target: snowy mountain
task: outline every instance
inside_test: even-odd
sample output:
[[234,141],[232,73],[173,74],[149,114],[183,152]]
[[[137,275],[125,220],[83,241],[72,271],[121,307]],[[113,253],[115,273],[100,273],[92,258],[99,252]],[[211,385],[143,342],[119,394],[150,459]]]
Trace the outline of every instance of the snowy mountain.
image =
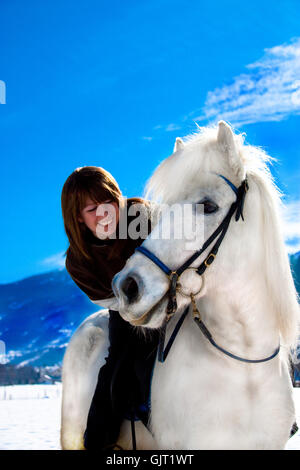
[[[52,272],[31,277],[13,283],[0,285],[0,339],[5,343],[7,358],[11,364],[38,366],[49,366],[61,363],[66,346],[72,334],[85,317],[100,309],[91,302],[72,281],[66,270],[57,270]],[[290,260],[297,290],[300,296],[300,252],[290,256]]]
[[65,269],[30,277],[10,284],[0,284],[0,338],[5,344],[6,359],[12,364],[39,366],[57,364],[61,362],[67,344],[71,336],[82,320],[95,311],[99,310],[98,306],[94,305],[81,291],[71,279]]

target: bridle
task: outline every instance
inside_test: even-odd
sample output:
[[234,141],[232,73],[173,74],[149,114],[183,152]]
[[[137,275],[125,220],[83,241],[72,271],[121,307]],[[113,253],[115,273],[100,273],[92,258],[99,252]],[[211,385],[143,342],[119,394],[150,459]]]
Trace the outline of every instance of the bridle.
[[[177,305],[176,292],[179,291],[182,295],[186,295],[180,289],[179,279],[183,272],[189,269],[194,269],[197,274],[202,276],[208,267],[212,264],[216,257],[220,246],[228,229],[231,219],[235,213],[235,221],[238,221],[241,217],[244,222],[243,212],[245,197],[249,188],[247,178],[243,180],[239,187],[237,187],[223,175],[218,175],[229,185],[236,195],[236,199],[232,204],[226,216],[217,228],[205,242],[202,247],[190,256],[177,270],[172,270],[149,250],[142,246],[137,247],[134,251],[141,253],[149,259],[165,273],[169,277],[170,285],[168,292],[168,303],[166,309],[166,320],[162,328],[162,332],[158,350],[158,361],[164,362],[179,330],[189,310],[190,305],[187,306],[176,325],[174,330],[165,349],[164,346],[166,327],[169,320],[175,313],[177,309]],[[262,359],[253,360],[240,357],[231,353],[220,346],[215,342],[212,335],[201,319],[201,315],[196,306],[195,297],[202,290],[204,283],[204,277],[202,277],[202,282],[199,292],[187,295],[191,298],[193,310],[193,317],[195,321],[204,335],[215,348],[232,358],[243,362],[252,363],[259,363],[268,361],[274,358],[279,352],[280,346],[276,349],[272,355]],[[197,268],[189,266],[216,240],[216,241],[205,260]]]

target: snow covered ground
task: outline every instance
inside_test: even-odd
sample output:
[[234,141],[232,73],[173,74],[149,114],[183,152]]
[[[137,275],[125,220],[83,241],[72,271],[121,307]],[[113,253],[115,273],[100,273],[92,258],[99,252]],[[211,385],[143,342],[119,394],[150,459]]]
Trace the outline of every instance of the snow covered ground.
[[23,385],[0,387],[0,450],[45,450],[60,449],[60,422],[61,400],[61,383],[53,385]]
[[[55,450],[60,449],[60,420],[61,398],[61,383],[51,385],[34,385],[12,386],[0,387],[0,450]],[[286,450],[300,450],[300,431],[288,442]],[[294,389],[297,412],[297,422],[300,427],[300,388]]]
[[291,438],[289,440],[286,446],[286,450],[300,450],[300,388],[294,388],[294,395],[296,410],[296,416],[297,424],[299,428],[298,432]]

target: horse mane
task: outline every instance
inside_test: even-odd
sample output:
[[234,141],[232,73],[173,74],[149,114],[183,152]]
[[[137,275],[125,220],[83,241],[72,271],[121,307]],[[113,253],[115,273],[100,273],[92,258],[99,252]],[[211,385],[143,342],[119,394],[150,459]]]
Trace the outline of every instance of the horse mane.
[[282,343],[288,347],[295,348],[299,334],[299,307],[297,294],[292,276],[288,255],[284,242],[282,231],[282,221],[280,215],[280,209],[283,205],[282,200],[282,196],[271,179],[262,178],[261,174],[257,173],[251,175],[252,180],[257,184],[260,194],[262,210],[263,230],[263,246],[265,257],[263,261],[265,265],[265,275],[267,290],[271,302],[275,311],[282,340]]
[[[289,348],[295,348],[299,333],[299,307],[297,294],[292,276],[287,252],[282,232],[282,221],[280,215],[280,210],[283,206],[282,199],[282,194],[276,185],[269,167],[274,159],[266,154],[261,148],[244,144],[245,136],[237,133],[234,137],[237,149],[242,160],[249,183],[253,182],[257,186],[261,202],[263,229],[263,251],[266,259],[261,260],[265,270],[266,289],[276,315],[282,343]],[[199,156],[199,152],[194,151],[200,144],[204,146],[216,141],[217,131],[216,127],[199,128],[199,131],[184,138],[184,148],[176,151],[159,165],[146,184],[145,197],[159,203],[169,203],[180,199],[179,190],[184,196],[184,187],[187,187],[191,178],[196,178],[203,167],[203,161]]]

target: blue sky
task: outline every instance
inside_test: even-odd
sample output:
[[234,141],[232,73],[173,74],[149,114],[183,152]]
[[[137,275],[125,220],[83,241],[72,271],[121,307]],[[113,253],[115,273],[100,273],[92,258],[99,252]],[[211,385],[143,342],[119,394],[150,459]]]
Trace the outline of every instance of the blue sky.
[[33,1],[12,0],[0,3],[0,41],[1,47],[0,78],[6,85],[6,103],[0,105],[1,165],[1,256],[0,283],[10,282],[61,266],[67,243],[63,228],[60,205],[60,193],[66,177],[78,166],[99,165],[109,170],[115,176],[125,196],[141,195],[146,181],[159,162],[171,153],[176,136],[184,136],[196,130],[195,121],[200,125],[206,125],[222,118],[232,123],[237,130],[247,134],[247,142],[260,146],[279,161],[274,170],[278,184],[286,194],[285,233],[289,251],[300,249],[300,144],[299,140],[300,108],[300,12],[298,0],[240,2],[231,0],[209,2],[198,0],[137,0]]

